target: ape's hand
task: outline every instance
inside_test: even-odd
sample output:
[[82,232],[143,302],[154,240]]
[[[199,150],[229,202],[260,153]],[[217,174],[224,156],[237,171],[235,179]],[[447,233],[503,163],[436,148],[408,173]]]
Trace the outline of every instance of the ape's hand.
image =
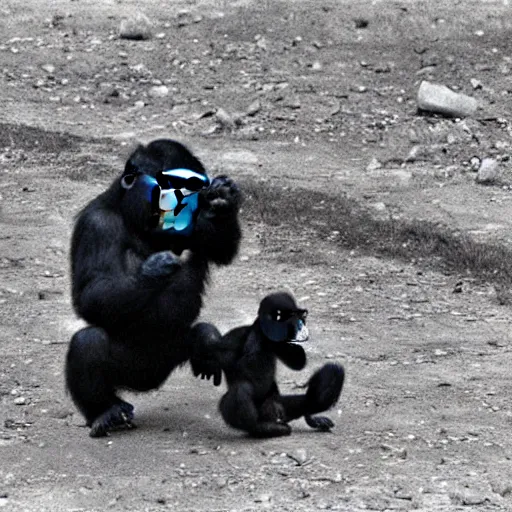
[[210,216],[224,215],[233,213],[238,211],[241,203],[241,194],[239,188],[235,182],[226,176],[222,175],[214,178],[211,184],[203,193],[203,198],[206,202],[205,207]]
[[171,276],[177,272],[181,266],[181,260],[169,251],[163,251],[152,254],[144,261],[141,267],[141,274],[144,278],[155,279],[167,277]]
[[219,355],[222,350],[223,337],[213,324],[202,322],[195,325],[192,329],[190,335],[190,341],[192,349],[190,360],[192,369],[194,376],[209,380],[212,376],[215,387],[220,385],[222,377],[222,367],[219,359]]
[[192,357],[190,361],[193,373],[195,377],[201,376],[201,379],[211,380],[209,379],[213,376],[213,382],[215,386],[219,386],[221,384],[222,376],[222,371],[220,366],[217,360],[213,359],[202,358],[198,358]]

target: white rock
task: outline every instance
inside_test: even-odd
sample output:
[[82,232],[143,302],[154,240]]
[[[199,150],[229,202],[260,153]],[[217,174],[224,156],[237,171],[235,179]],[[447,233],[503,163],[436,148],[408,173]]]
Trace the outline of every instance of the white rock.
[[477,100],[467,95],[455,92],[443,85],[434,84],[427,81],[422,81],[418,93],[417,99],[418,107],[422,110],[434,113],[438,113],[450,117],[466,117],[474,114],[478,106]]
[[160,86],[152,86],[148,93],[150,97],[155,98],[161,98],[166,97],[169,93],[169,89],[167,86],[163,85],[158,85]]
[[373,157],[371,161],[369,163],[366,168],[367,171],[373,171],[382,168],[382,164],[377,158]]
[[261,104],[259,100],[255,100],[255,101],[251,103],[247,109],[247,112],[246,112],[248,116],[253,116],[257,114],[261,109]]
[[498,176],[499,167],[499,163],[495,160],[491,158],[484,158],[481,163],[476,179],[477,183],[491,183],[495,181]]
[[473,172],[478,172],[479,169],[481,165],[481,161],[479,157],[475,156],[472,156],[469,162],[470,168]]
[[287,456],[294,460],[299,466],[303,465],[308,460],[308,456],[307,451],[303,448],[299,448],[292,452],[293,453],[288,453]]
[[55,71],[55,66],[51,64],[44,64],[46,65],[42,65],[41,68],[50,75],[52,75]]
[[482,89],[483,85],[482,84],[478,79],[473,78],[470,80],[471,86],[472,84],[473,89]]
[[225,109],[221,108],[219,108],[216,113],[215,117],[218,122],[223,128],[230,129],[234,129],[235,127],[235,122],[233,118]]
[[148,17],[141,13],[136,13],[122,20],[120,26],[119,34],[121,38],[135,40],[143,40],[150,39],[152,35],[152,24]]

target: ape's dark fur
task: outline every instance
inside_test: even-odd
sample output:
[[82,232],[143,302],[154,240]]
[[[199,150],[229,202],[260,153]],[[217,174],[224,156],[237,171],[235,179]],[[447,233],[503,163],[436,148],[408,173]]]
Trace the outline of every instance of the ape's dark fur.
[[[164,170],[185,168],[205,174],[204,166],[186,147],[172,140],[156,140],[148,145],[137,148],[126,163],[123,175],[115,180],[109,189],[91,201],[78,216],[72,238],[71,257],[73,305],[77,313],[91,325],[73,335],[67,356],[66,369],[66,383],[72,398],[91,428],[91,436],[103,436],[112,428],[131,425],[133,407],[119,398],[115,391],[125,388],[144,392],[159,387],[175,367],[187,361],[197,349],[193,344],[202,342],[200,334],[192,326],[200,311],[210,263],[229,264],[236,255],[241,235],[238,219],[240,196],[237,186],[229,179],[223,176],[214,179],[209,188],[200,192],[198,213],[194,232],[188,237],[168,233],[155,227],[155,213],[136,189],[125,185],[135,183],[145,174],[155,177]],[[219,379],[221,370],[194,360],[195,372]],[[191,252],[189,258],[183,261],[176,257],[188,248]]]
[[325,365],[311,377],[305,394],[281,395],[275,379],[276,358],[294,370],[302,370],[306,363],[306,356],[302,346],[292,343],[305,320],[305,310],[299,309],[291,296],[285,293],[277,293],[266,297],[261,304],[257,319],[251,326],[235,328],[223,336],[211,324],[198,324],[197,331],[205,342],[201,345],[205,351],[202,355],[205,360],[212,358],[219,362],[225,374],[228,390],[221,400],[219,407],[224,420],[232,427],[243,430],[255,437],[271,437],[288,435],[292,432],[288,422],[303,416],[310,427],[327,431],[335,425],[328,417],[311,415],[327,410],[337,402],[344,383],[344,370],[340,365],[331,363]]

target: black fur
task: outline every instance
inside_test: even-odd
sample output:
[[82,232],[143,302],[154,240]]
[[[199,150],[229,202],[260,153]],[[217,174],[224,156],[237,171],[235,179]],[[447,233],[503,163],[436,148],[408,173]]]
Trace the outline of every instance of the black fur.
[[[252,325],[235,328],[223,336],[211,324],[198,324],[197,329],[203,341],[201,357],[203,361],[218,361],[224,372],[229,390],[221,399],[219,409],[226,423],[235,428],[246,431],[252,437],[273,437],[291,434],[290,421],[304,416],[308,425],[319,430],[328,431],[335,425],[328,417],[312,415],[328,410],[339,400],[344,380],[344,370],[342,366],[332,363],[326,364],[311,377],[305,394],[281,395],[275,379],[276,359],[280,360],[292,369],[301,370],[306,366],[306,356],[302,346],[291,343],[305,320],[305,310],[299,309],[290,295],[283,293],[268,295],[261,304],[258,317]],[[264,333],[272,333],[272,340]],[[280,337],[273,334],[287,333]]]
[[[91,437],[106,435],[113,428],[132,426],[133,407],[117,397],[117,391],[123,388],[142,391],[158,388],[175,367],[189,360],[202,340],[192,326],[200,311],[210,264],[228,265],[237,253],[241,234],[238,218],[240,195],[238,188],[229,178],[222,176],[214,179],[209,188],[200,192],[198,213],[193,233],[188,237],[168,233],[155,227],[154,214],[147,203],[139,197],[133,183],[144,174],[155,177],[160,171],[177,168],[186,168],[205,174],[205,169],[201,163],[186,147],[172,140],[156,140],[146,146],[139,146],[127,161],[124,172],[106,191],[91,201],[78,216],[73,233],[71,251],[72,295],[75,312],[91,325],[77,332],[72,338],[66,360],[66,383],[72,398],[91,428]],[[193,363],[197,374],[212,376],[217,383],[222,372],[218,366],[202,365],[200,360]],[[184,250],[191,250],[188,258],[178,258]]]

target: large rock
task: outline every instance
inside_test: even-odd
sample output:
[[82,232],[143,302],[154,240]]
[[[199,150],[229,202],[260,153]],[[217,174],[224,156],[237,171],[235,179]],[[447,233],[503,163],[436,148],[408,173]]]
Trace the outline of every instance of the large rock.
[[457,93],[443,85],[436,84],[426,81],[422,81],[418,93],[417,100],[418,106],[421,110],[444,115],[448,117],[465,117],[473,115],[476,111],[478,106],[477,100],[464,94]]

